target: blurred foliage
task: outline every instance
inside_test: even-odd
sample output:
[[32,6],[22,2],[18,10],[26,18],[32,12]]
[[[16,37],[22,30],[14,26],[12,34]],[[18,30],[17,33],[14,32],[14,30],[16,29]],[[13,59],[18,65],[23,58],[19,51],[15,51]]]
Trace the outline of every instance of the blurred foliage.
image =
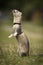
[[[43,26],[37,25],[37,24],[35,24],[35,23],[31,22],[30,23],[26,21],[26,22],[25,21],[22,24],[23,25],[23,29],[27,36],[28,38],[30,43],[29,45],[30,45],[30,55],[25,57],[19,57],[17,53],[17,46],[18,46],[18,43],[15,37],[12,37],[11,39],[8,39],[8,37],[12,30],[11,29],[13,27],[11,26],[12,24],[9,25],[9,23],[6,22],[5,20],[2,25],[0,24],[1,26],[0,26],[0,36],[1,38],[0,38],[0,65],[43,65],[43,33],[42,30],[43,30]],[[8,22],[9,22],[9,21]]]
[[24,19],[29,19],[30,21],[31,17],[31,16],[35,9],[36,10],[37,9],[41,11],[42,13],[43,9],[43,6],[42,8],[43,4],[43,0],[0,0],[0,10],[8,10],[17,9],[23,12],[24,14],[23,15],[23,19],[26,18]]

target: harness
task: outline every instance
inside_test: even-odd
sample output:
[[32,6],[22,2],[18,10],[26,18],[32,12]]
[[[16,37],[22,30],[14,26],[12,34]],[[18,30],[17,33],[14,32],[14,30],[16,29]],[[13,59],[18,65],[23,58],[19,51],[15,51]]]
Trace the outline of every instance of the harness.
[[[21,25],[21,23],[13,23],[14,26],[16,24]],[[19,34],[17,34],[17,36],[23,33],[24,32],[19,32]]]
[[13,25],[17,24],[21,25],[21,23],[13,23]]

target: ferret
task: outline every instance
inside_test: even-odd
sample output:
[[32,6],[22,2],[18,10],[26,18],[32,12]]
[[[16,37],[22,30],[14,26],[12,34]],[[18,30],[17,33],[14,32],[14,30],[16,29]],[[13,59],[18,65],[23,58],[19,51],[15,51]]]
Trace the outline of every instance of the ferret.
[[14,36],[15,36],[18,41],[19,45],[18,43],[18,47],[17,52],[19,56],[28,56],[29,54],[29,41],[25,33],[23,32],[21,24],[22,14],[23,13],[17,10],[13,10],[12,13],[14,18],[13,21],[13,29],[12,34],[7,37],[10,38]]

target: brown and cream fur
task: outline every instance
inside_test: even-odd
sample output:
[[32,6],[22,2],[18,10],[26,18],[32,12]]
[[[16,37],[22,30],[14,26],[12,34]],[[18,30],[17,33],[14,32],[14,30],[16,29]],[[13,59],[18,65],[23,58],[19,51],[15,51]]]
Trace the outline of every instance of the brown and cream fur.
[[15,36],[18,41],[19,42],[17,51],[20,57],[21,56],[25,56],[29,55],[29,43],[28,39],[26,35],[22,30],[21,22],[22,14],[21,12],[17,10],[14,10],[12,11],[14,19],[13,22],[13,30],[12,34],[7,38],[12,38],[10,37]]

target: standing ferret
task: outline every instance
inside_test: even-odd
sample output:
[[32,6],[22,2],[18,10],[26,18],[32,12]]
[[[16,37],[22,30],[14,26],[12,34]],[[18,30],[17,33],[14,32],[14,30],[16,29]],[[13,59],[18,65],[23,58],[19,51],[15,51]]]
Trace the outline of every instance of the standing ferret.
[[29,43],[28,39],[26,35],[22,30],[21,21],[22,16],[22,12],[21,12],[17,10],[14,10],[12,11],[14,19],[13,22],[13,29],[12,34],[7,37],[10,38],[13,36],[15,36],[18,41],[19,42],[17,51],[20,57],[21,56],[28,56],[29,54]]

